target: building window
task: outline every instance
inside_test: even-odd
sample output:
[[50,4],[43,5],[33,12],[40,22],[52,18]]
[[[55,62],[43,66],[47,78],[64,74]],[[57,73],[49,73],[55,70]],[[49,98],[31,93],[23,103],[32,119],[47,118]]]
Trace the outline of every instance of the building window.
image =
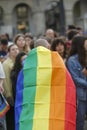
[[21,5],[23,6],[19,6],[16,11],[17,15],[17,18],[22,19],[27,17],[28,15],[28,7]]
[[59,29],[60,25],[60,11],[58,5],[58,3],[57,2],[53,2],[49,4],[48,5],[46,8],[45,14],[46,18],[46,28],[51,28],[55,30],[55,31],[59,31],[60,27]]
[[29,14],[29,10],[28,6],[24,4],[19,4],[21,5],[16,6],[16,18],[17,32],[20,33],[27,33],[25,32],[29,31],[29,16],[28,18]]

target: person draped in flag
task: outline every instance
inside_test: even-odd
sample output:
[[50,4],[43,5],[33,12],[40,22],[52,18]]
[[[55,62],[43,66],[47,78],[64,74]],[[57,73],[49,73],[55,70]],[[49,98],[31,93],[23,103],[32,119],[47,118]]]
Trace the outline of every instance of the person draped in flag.
[[47,41],[43,39],[39,39],[35,41],[35,48],[31,50],[24,62],[24,64],[23,68],[19,73],[17,81],[16,92],[15,113],[15,124],[16,130],[76,130],[76,92],[74,84],[72,79],[67,69],[66,68],[64,63],[62,59],[57,52],[53,52],[48,49],[49,45]]

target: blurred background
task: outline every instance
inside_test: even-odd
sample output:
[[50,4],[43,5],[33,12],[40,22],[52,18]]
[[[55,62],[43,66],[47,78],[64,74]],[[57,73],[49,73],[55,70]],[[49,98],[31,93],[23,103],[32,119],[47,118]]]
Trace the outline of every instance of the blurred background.
[[67,28],[67,26],[73,24],[82,28],[85,34],[87,31],[87,0],[54,0],[56,1],[50,0],[0,0],[0,34],[6,33],[7,32],[9,34],[10,38],[14,36],[15,34],[23,32],[22,33],[30,32],[34,34],[35,35],[40,35],[44,34],[44,33],[47,28],[51,28],[60,33],[61,34],[65,34],[65,32]]

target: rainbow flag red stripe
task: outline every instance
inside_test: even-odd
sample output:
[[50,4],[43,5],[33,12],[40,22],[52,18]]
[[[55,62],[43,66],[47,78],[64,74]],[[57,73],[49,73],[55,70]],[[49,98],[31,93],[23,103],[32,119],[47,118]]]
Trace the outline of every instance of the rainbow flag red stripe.
[[32,50],[29,54],[25,61],[23,69],[20,73],[18,78],[17,87],[17,91],[15,108],[16,120],[16,130],[65,130],[75,130],[76,128],[76,94],[75,87],[70,75],[65,66],[62,59],[61,58],[56,52],[52,52],[49,50],[43,47],[39,47],[37,48]]
[[2,118],[10,108],[10,107],[3,95],[0,93],[0,118]]

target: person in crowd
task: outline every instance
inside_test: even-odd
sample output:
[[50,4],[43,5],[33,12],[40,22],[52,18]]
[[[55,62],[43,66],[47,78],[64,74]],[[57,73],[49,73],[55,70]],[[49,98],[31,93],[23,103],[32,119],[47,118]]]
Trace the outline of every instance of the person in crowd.
[[7,54],[8,42],[6,38],[4,38],[0,40],[0,61],[2,62],[7,58]]
[[28,53],[28,51],[26,47],[26,44],[25,39],[23,34],[17,34],[14,39],[14,43],[18,46],[20,52],[25,51],[23,52]]
[[69,31],[69,33],[67,35],[67,39],[66,43],[67,49],[67,54],[68,54],[71,48],[72,42],[73,37],[77,35],[80,35],[78,31],[76,29],[74,30]]
[[87,65],[87,38],[86,38],[82,36],[75,36],[72,41],[72,44],[70,54],[66,63],[67,67],[71,74],[74,81],[76,87],[77,99],[77,115],[76,119],[77,119],[76,125],[77,123],[76,130],[83,130],[84,128],[85,115],[87,111],[87,78],[83,71],[84,69]]
[[5,33],[6,38],[8,41],[8,45],[9,47],[12,43],[13,45],[12,39],[10,39],[10,37],[8,33]]
[[15,59],[17,55],[19,52],[18,46],[14,44],[13,44],[9,46],[8,49],[8,57],[3,63],[3,68],[5,73],[4,88],[4,94],[7,100],[10,105],[10,109],[7,113],[6,116],[7,130],[14,130],[14,111],[13,104],[14,106],[13,96],[12,89],[12,85],[10,77],[10,75],[13,65],[15,61]]
[[76,26],[72,24],[70,26],[69,24],[66,30],[66,34],[67,36],[69,32],[73,30],[76,30]]
[[17,91],[16,95],[15,110],[16,130],[24,130],[26,127],[26,130],[32,130],[32,128],[35,130],[41,129],[44,130],[52,130],[60,130],[64,129],[71,130],[76,130],[76,98],[75,87],[73,81],[64,64],[62,59],[58,53],[53,51],[49,50],[49,43],[44,39],[37,39],[35,42],[34,46],[35,48],[31,50],[29,54],[26,58],[22,69],[19,73],[17,82],[16,91]]
[[[16,90],[16,88],[17,78],[19,73],[22,68],[24,60],[26,57],[27,56],[25,52],[20,52],[16,57],[15,62],[11,71],[10,78],[11,76],[12,90],[13,94],[14,104],[15,104]],[[15,118],[14,120],[14,124],[15,124]],[[15,130],[15,126],[14,126],[14,130]],[[15,113],[14,111],[13,115]]]
[[30,49],[32,50],[34,47],[34,40],[32,40],[30,44]]
[[25,37],[26,46],[28,50],[28,53],[31,49],[31,43],[33,39],[33,35],[30,33],[26,33],[24,37]]
[[[86,65],[83,70],[82,72],[84,73],[87,78],[87,65]],[[87,40],[87,39],[86,38],[86,40]],[[86,45],[85,46],[86,48]],[[86,51],[86,53],[87,53],[87,52]]]
[[79,35],[83,35],[83,29],[79,26],[77,26],[76,29],[78,31]]
[[11,71],[11,75],[10,78],[11,76],[12,88],[13,92],[14,102],[15,102],[16,88],[17,78],[19,73],[22,68],[23,64],[23,62],[26,57],[27,56],[25,52],[20,52],[16,57],[15,62]]
[[[3,93],[4,91],[3,83],[5,78],[5,76],[2,64],[1,63],[0,61],[0,93]],[[5,117],[4,115],[1,119],[0,117],[0,130],[6,130],[6,124]],[[1,96],[0,98],[0,105],[1,103]]]
[[52,42],[51,47],[52,52],[53,51],[57,51],[63,59],[65,63],[66,57],[66,45],[63,40],[59,39],[60,38],[55,38]]
[[46,35],[45,33],[46,37],[48,37],[52,39],[56,38],[55,37],[55,34],[53,29],[47,29],[46,31]]
[[62,36],[57,37],[62,40],[63,40],[63,41],[66,45],[67,40],[66,36],[60,35]]
[[43,39],[47,40],[49,44],[49,50],[51,48],[52,40],[50,37],[44,37]]

